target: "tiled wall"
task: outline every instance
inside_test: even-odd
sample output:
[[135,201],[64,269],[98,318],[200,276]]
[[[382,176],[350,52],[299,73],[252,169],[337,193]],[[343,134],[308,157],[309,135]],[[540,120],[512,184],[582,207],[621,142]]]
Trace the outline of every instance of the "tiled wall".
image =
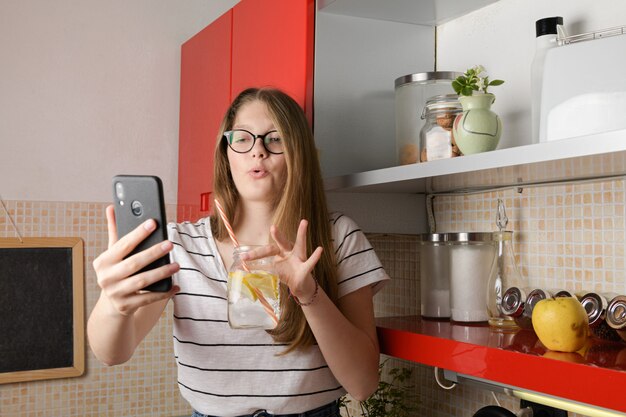
[[[158,324],[138,348],[132,359],[126,364],[113,367],[105,367],[93,356],[86,341],[86,373],[81,377],[0,385],[0,417],[35,417],[168,416],[191,415],[189,407],[179,395],[171,336],[172,317],[170,305]],[[97,203],[34,202],[4,201],[23,237],[41,236],[46,237],[74,236],[83,238],[85,247],[85,314],[87,319],[99,295],[95,274],[91,265],[94,258],[106,248],[108,238],[104,210],[106,205]],[[17,237],[4,211],[0,205],[0,237]],[[167,207],[168,218],[173,219],[174,207]]]
[[[497,199],[501,198],[505,203],[509,220],[507,229],[514,231],[514,245],[523,277],[533,286],[562,287],[572,290],[603,290],[626,294],[626,280],[624,276],[625,216],[624,180],[549,186],[495,191],[476,194],[434,197],[434,206],[437,231],[494,231]],[[84,377],[0,385],[0,415],[4,417],[41,416],[54,417],[113,416],[173,416],[191,414],[178,392],[171,340],[171,312],[169,307],[157,326],[149,335],[128,364],[109,368],[100,364],[86,347],[87,370]],[[93,308],[99,292],[91,264],[95,256],[105,249],[107,236],[103,204],[79,203],[6,201],[7,207],[24,236],[80,236],[85,242],[86,315]],[[419,310],[419,248],[415,236],[371,235],[370,239],[393,280],[376,298],[376,314],[382,316],[418,314]],[[459,417],[470,416],[483,405],[496,404],[491,392],[460,386],[448,391],[441,389],[435,382],[432,368],[391,358],[386,368],[406,366],[413,369],[412,392],[418,408],[416,415],[439,417]],[[14,237],[13,229],[0,206],[0,237]],[[517,410],[517,401],[498,394],[499,401],[509,409]],[[169,217],[173,219],[174,207],[168,207]]]

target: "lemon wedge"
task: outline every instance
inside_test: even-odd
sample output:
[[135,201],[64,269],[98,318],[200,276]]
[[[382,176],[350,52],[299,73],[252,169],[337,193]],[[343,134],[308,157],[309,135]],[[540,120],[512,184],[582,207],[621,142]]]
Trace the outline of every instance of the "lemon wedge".
[[230,294],[239,294],[242,298],[247,298],[255,302],[258,298],[254,291],[249,284],[246,279],[246,273],[242,271],[237,271],[229,273],[231,291],[230,289]]
[[279,295],[278,284],[278,277],[265,271],[257,271],[259,270],[245,274],[242,280],[242,287],[247,287],[248,291],[254,293],[254,288],[258,289],[265,297],[273,299],[278,299]]

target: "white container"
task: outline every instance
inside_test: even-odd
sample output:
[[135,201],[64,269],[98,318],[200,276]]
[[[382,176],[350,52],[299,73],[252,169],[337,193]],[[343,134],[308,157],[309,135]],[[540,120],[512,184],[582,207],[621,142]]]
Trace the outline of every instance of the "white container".
[[450,258],[450,283],[451,295],[450,299],[451,315],[451,320],[458,322],[487,322],[489,318],[486,301],[488,284],[491,275],[494,271],[497,250],[492,233],[449,233],[448,238]]
[[549,49],[557,46],[558,31],[558,27],[563,25],[563,17],[550,17],[541,19],[536,22],[536,30],[535,53],[531,66],[531,94],[532,134],[532,143],[538,143],[539,139],[540,111],[543,73],[546,53]]
[[457,77],[463,74],[459,72],[443,71],[436,71],[405,75],[395,80],[395,109],[396,131],[396,145],[399,165],[415,163],[419,162],[419,147],[420,131],[425,122],[420,117],[427,100],[431,97],[438,95],[455,93],[450,83]]
[[449,273],[450,269],[449,248],[446,242],[447,234],[425,234],[421,236],[420,259],[420,287],[421,315],[423,318],[440,319],[446,319],[450,318],[450,278]]
[[590,41],[584,35],[576,35],[567,38],[575,38],[579,36],[582,40],[547,50],[545,55],[540,113],[540,142],[545,142],[626,129],[626,78],[623,73],[626,63],[626,26],[615,30],[607,30],[588,34]]

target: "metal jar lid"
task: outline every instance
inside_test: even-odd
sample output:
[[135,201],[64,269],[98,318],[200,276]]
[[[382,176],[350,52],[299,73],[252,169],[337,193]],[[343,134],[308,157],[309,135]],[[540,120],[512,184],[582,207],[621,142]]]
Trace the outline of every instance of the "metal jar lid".
[[420,235],[420,239],[421,243],[445,243],[447,240],[447,233],[435,233],[431,234],[422,234]]
[[525,313],[528,317],[532,317],[532,312],[536,304],[540,301],[547,298],[551,298],[550,294],[542,289],[533,289],[528,295],[525,303],[524,310],[525,308]]
[[396,78],[395,83],[395,88],[401,87],[406,84],[426,84],[431,83],[437,81],[451,81],[460,76],[464,74],[460,72],[448,71],[434,71],[432,72],[426,72],[406,75]]
[[599,294],[591,292],[586,294],[581,298],[580,302],[587,314],[589,322],[592,326],[602,318],[602,314],[606,307],[606,305],[603,305],[603,301]]
[[460,232],[456,233],[448,233],[448,243],[462,243],[485,242],[493,243],[493,233],[489,232]]
[[607,308],[606,315],[606,321],[609,326],[615,329],[620,330],[626,328],[626,296],[621,295],[614,298],[609,304]]
[[420,235],[420,239],[422,243],[446,243],[450,244],[461,243],[487,242],[489,243],[493,242],[493,232],[454,232],[452,233],[446,233],[424,234]]
[[509,287],[505,292],[502,297],[501,306],[502,312],[506,315],[513,317],[517,317],[521,316],[523,312],[527,294],[523,289],[516,287]]

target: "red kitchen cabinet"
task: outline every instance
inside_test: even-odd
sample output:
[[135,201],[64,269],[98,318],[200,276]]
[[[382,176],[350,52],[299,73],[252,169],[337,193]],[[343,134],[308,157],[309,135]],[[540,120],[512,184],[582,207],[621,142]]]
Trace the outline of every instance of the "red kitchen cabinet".
[[313,118],[313,73],[315,0],[243,0],[234,7],[182,45],[181,58],[181,86],[177,221],[189,220],[193,221],[207,214],[208,207],[200,202],[211,202],[213,158],[216,137],[222,117],[232,99],[247,87],[272,86],[282,89],[296,99],[305,111],[311,123]]
[[233,98],[245,88],[270,85],[280,88],[294,98],[303,107],[311,123],[312,120],[315,0],[243,0],[233,8],[232,81],[231,93]]
[[177,215],[178,221],[189,220],[194,221],[202,215],[201,206],[201,195],[212,192],[213,172],[213,154],[217,133],[223,116],[231,100],[230,88],[232,11],[231,9],[182,45],[181,56],[181,78],[178,182],[178,196]]

